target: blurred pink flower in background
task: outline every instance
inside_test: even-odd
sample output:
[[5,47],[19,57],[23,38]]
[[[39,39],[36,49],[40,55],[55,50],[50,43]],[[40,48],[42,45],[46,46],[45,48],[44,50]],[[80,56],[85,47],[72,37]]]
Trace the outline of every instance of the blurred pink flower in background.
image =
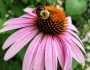
[[[19,30],[12,34],[5,42],[2,48],[3,48],[3,50],[9,47],[10,47],[6,53],[4,57],[5,62],[6,61],[13,57],[15,55],[30,41],[31,41],[30,45],[29,45],[28,49],[27,49],[24,57],[22,70],[45,70],[43,69],[50,70],[57,70],[58,62],[58,60],[60,64],[62,69],[65,70],[72,70],[72,57],[78,62],[82,64],[84,64],[85,59],[84,58],[83,54],[82,54],[81,50],[85,53],[86,53],[84,49],[83,45],[80,39],[75,33],[76,32],[78,32],[74,25],[72,24],[71,17],[69,17],[65,18],[64,13],[60,10],[55,7],[46,6],[44,9],[39,8],[35,9],[29,8],[24,9],[24,11],[28,13],[18,18],[14,18],[9,20],[5,22],[3,26],[4,26],[0,31],[0,32],[4,32],[9,30],[18,29],[19,27]],[[40,9],[40,13],[39,11],[38,9]],[[43,14],[44,12],[44,16]]]

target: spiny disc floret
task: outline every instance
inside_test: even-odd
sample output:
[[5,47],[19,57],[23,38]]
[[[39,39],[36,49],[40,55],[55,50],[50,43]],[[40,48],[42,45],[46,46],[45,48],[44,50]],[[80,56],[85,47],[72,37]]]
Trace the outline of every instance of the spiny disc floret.
[[[61,11],[59,9],[48,6],[44,8],[46,9],[44,10],[46,10],[51,14],[47,15],[44,15],[46,16],[50,16],[46,19],[43,19],[41,15],[41,18],[40,16],[38,13],[39,16],[36,17],[35,23],[36,27],[40,30],[39,31],[44,33],[45,34],[49,34],[54,35],[59,34],[65,31],[66,29],[66,21],[65,14]],[[40,14],[42,11],[41,9]],[[44,17],[44,16],[43,16],[43,17]]]

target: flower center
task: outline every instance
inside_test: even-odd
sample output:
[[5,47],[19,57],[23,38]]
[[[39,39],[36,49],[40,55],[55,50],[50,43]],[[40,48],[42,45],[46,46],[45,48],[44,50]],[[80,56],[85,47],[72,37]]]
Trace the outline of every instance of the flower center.
[[43,9],[37,8],[36,11],[37,16],[35,22],[36,27],[40,30],[39,31],[44,33],[45,34],[49,34],[54,35],[59,34],[63,32],[67,29],[67,22],[64,12],[55,7],[47,6],[46,5]]

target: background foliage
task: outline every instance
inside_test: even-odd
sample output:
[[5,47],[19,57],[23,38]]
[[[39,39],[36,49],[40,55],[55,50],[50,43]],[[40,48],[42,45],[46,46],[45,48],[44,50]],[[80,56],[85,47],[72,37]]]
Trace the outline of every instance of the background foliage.
[[[72,18],[73,23],[77,28],[79,31],[79,33],[78,34],[84,43],[87,54],[90,53],[90,39],[89,41],[90,37],[90,0],[0,0],[0,29],[1,29],[4,22],[9,19],[14,17],[18,17],[24,14],[23,9],[27,7],[32,7],[32,8],[36,6],[39,2],[39,5],[44,6],[45,4],[57,6],[61,7],[65,12],[67,16],[71,16]],[[11,59],[7,61],[4,61],[3,58],[6,51],[7,50],[3,51],[1,46],[2,46],[4,42],[8,37],[8,36],[12,34],[15,30],[12,31],[9,31],[4,33],[0,33],[0,70],[21,70],[22,66],[22,62],[24,53],[27,48],[27,45],[14,57]],[[73,61],[73,70],[86,70],[87,67],[90,66],[90,62],[87,60],[87,56],[86,59],[86,65],[84,67],[79,64],[74,60]],[[60,67],[58,67],[58,70],[60,70]]]

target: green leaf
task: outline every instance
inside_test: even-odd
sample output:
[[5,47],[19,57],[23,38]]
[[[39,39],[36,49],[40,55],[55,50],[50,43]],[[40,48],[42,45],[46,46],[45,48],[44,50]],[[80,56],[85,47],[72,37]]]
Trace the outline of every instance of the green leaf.
[[80,21],[80,19],[79,15],[76,15],[72,16],[72,19],[77,22],[79,19]]
[[13,4],[12,7],[12,13],[17,16],[20,16],[24,14],[23,8],[23,4],[21,3],[17,4]]
[[85,0],[66,0],[65,3],[65,10],[67,15],[72,15],[70,16],[75,15],[80,15],[84,13],[86,11],[87,7],[87,1]]
[[0,0],[0,10],[1,16],[4,16],[4,18],[6,13],[7,15],[8,10],[6,5]]
[[3,26],[1,25],[3,25],[4,21],[5,20],[0,19],[0,30]]
[[40,2],[41,6],[44,6],[44,1],[42,0]]
[[28,0],[22,0],[26,5],[28,2]]
[[32,8],[36,7],[34,5],[29,5],[28,7]]
[[36,2],[40,2],[40,0],[36,0]]
[[76,68],[79,63],[74,59],[73,58],[72,69],[73,70]]
[[11,0],[7,0],[5,1],[7,5],[10,5],[11,4]]
[[[18,59],[11,60],[8,62],[8,65],[7,65],[8,69],[7,70],[23,70],[21,69],[21,62]],[[3,65],[4,66],[4,65]],[[6,70],[6,69],[5,69]]]
[[12,4],[14,1],[14,0],[10,0]]
[[24,49],[23,49],[18,53],[18,57],[21,59],[19,60],[23,60],[24,56],[26,50]]
[[57,1],[55,0],[46,0],[47,3],[52,4]]
[[25,48],[22,48],[18,54],[18,57],[21,58],[19,59],[23,61],[24,55],[26,51],[28,46],[27,45],[23,47]]
[[35,3],[35,0],[29,0],[30,5],[35,5],[36,1]]

